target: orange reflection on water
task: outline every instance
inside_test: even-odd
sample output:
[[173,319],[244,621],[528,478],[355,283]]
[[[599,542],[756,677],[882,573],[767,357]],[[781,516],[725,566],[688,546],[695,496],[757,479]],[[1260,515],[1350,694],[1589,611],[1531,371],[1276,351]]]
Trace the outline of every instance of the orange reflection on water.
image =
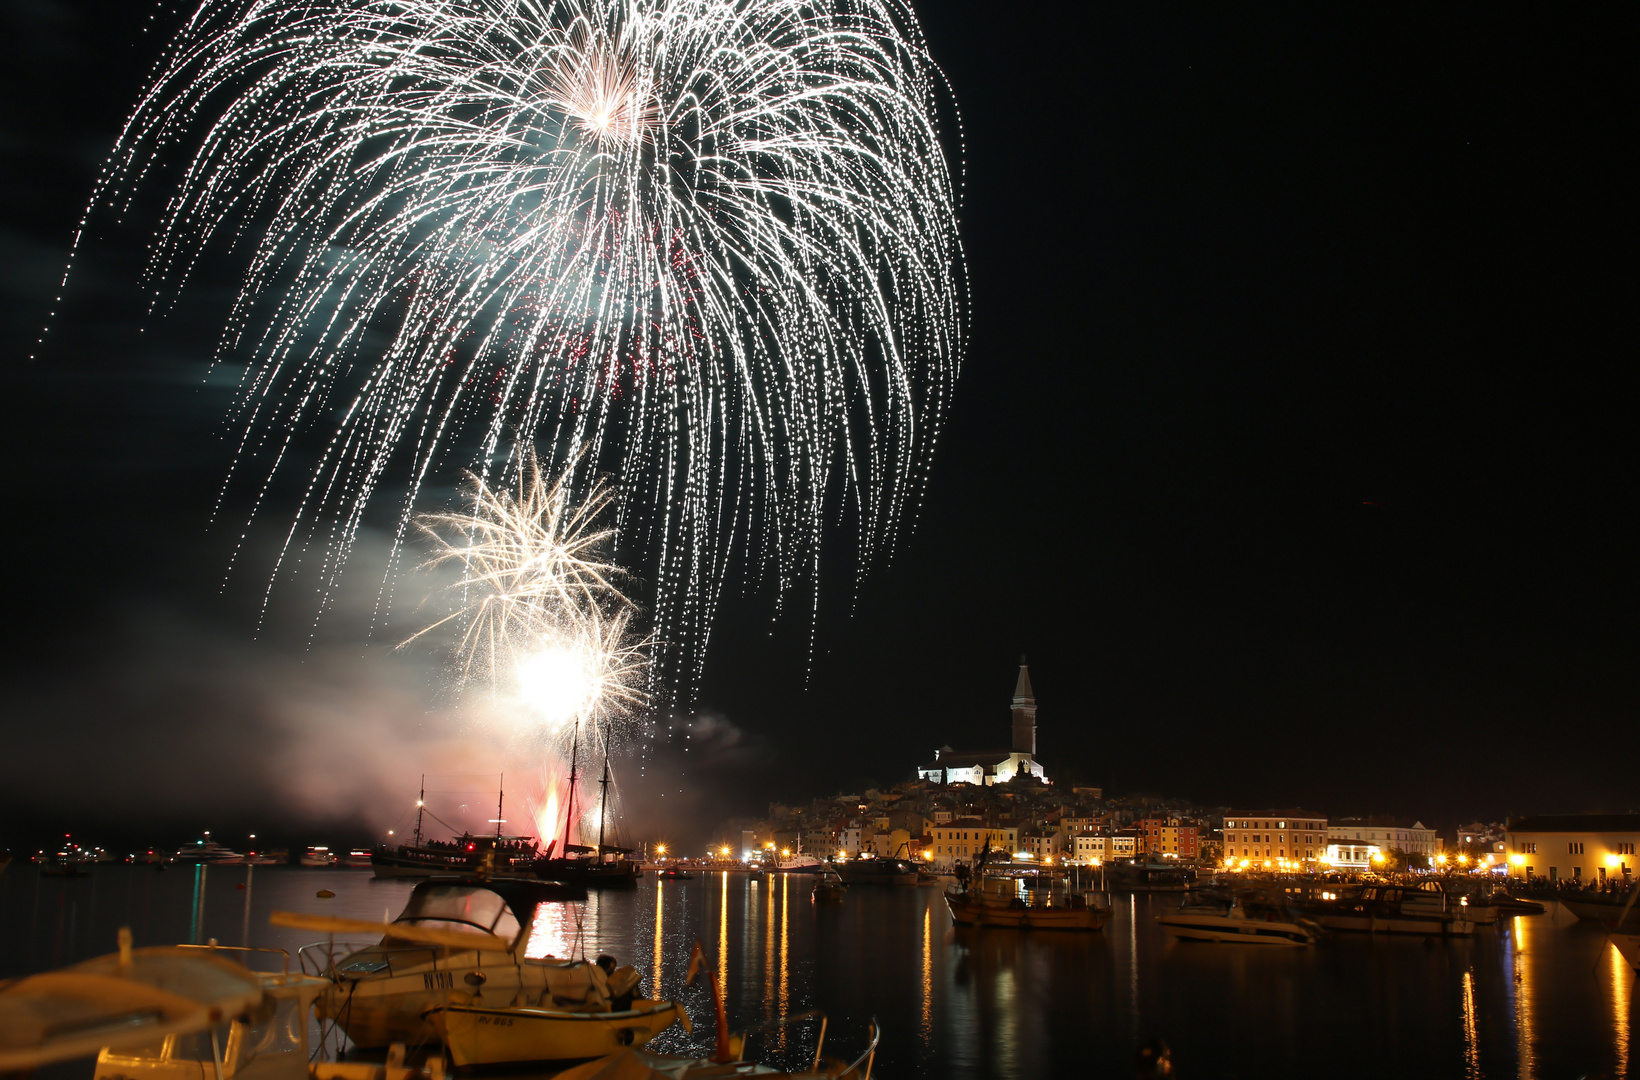
[[1517,1045],[1518,1073],[1521,1080],[1535,1080],[1537,1074],[1534,1055],[1535,1031],[1535,985],[1530,940],[1538,932],[1527,917],[1517,915],[1513,920],[1514,947],[1512,957]]
[[[773,878],[765,878],[768,885],[767,903],[763,905],[766,915],[764,950],[764,1005],[765,1021],[773,1017],[775,1005],[775,968],[774,937],[775,907],[772,893]],[[758,891],[758,883],[753,881],[751,887],[754,896]]]
[[720,937],[717,961],[717,971],[720,986],[724,985],[727,975],[728,927],[728,899],[729,873],[725,870],[722,874],[722,887],[720,899]]
[[923,932],[922,983],[923,997],[921,1023],[924,1046],[930,1045],[932,1037],[931,1016],[932,981],[932,944],[931,921],[932,909],[925,907],[925,914]]
[[1630,966],[1614,946],[1608,943],[1604,956],[1609,971],[1612,990],[1611,994],[1616,1061],[1615,1076],[1628,1076],[1633,975]]
[[663,902],[662,881],[657,877],[655,884],[655,913],[654,960],[651,981],[651,992],[653,997],[661,998],[661,984],[663,949]]
[[571,906],[561,903],[541,902],[536,906],[525,951],[526,958],[539,959],[549,957],[562,958],[570,956],[575,930],[575,923]]
[[[778,997],[780,1018],[784,1020],[788,1014],[788,945],[787,918],[789,907],[790,874],[782,874],[782,885],[779,968],[779,988]],[[784,1040],[784,1028],[781,1039]]]
[[1463,978],[1463,992],[1462,1009],[1464,1033],[1465,1080],[1481,1080],[1482,1075],[1480,1063],[1473,972],[1466,969]]

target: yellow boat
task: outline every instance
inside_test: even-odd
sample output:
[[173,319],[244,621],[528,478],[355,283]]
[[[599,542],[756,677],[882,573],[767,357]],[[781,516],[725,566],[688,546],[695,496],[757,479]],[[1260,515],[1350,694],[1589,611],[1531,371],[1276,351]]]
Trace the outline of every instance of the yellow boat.
[[642,1046],[675,1022],[682,1024],[686,1031],[693,1030],[687,1013],[677,1002],[636,999],[630,1009],[618,1011],[571,1011],[527,1006],[493,1007],[453,1002],[429,1009],[425,1016],[438,1033],[455,1067],[482,1066],[543,1061],[576,1061],[606,1056],[628,1047]]

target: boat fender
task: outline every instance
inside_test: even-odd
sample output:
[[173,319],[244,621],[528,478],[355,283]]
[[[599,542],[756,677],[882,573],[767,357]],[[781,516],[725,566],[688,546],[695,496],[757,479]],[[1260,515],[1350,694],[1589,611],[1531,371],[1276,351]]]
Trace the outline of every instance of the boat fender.
[[316,897],[325,899],[332,898],[336,895],[334,892],[328,889],[317,890]]

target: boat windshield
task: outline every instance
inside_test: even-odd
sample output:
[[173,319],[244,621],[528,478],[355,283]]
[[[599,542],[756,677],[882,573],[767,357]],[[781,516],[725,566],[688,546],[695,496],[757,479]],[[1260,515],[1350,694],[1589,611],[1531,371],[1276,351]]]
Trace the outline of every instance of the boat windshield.
[[508,941],[515,940],[520,930],[519,923],[501,896],[487,889],[478,889],[463,885],[423,885],[415,891],[405,909],[395,921],[450,930],[492,933]]

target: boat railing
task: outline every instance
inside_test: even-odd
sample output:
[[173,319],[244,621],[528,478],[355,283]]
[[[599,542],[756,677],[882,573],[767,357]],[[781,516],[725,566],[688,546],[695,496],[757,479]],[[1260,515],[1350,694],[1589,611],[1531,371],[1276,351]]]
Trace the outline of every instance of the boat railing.
[[865,1050],[843,1073],[843,1077],[858,1077],[858,1080],[870,1080],[875,1055],[880,1039],[881,1031],[875,1016],[870,1023],[868,1044]]
[[213,941],[204,945],[188,944],[176,946],[181,949],[204,951],[214,953],[232,953],[242,966],[250,969],[248,954],[278,954],[282,960],[281,975],[288,979],[290,973],[289,962],[290,956],[288,950],[282,948],[221,945]]

